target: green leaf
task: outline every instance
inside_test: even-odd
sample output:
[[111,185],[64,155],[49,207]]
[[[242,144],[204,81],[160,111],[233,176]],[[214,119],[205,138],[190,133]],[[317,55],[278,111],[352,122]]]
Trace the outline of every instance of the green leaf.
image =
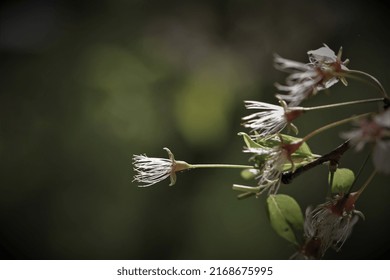
[[[275,135],[275,136],[267,138],[259,139],[257,143],[264,147],[268,147],[271,148],[280,145],[281,141],[278,135]],[[292,157],[306,157],[311,156],[313,155],[311,151],[311,150],[306,142],[304,142],[292,155]],[[284,134],[279,134],[285,144],[289,144],[294,142],[298,142],[302,140],[302,138],[299,138]]]
[[[332,193],[343,193],[348,191],[350,187],[353,183],[355,179],[355,176],[353,171],[349,169],[345,168],[339,168],[334,172],[333,183],[331,187]],[[331,176],[331,173],[329,173],[329,177],[328,179],[330,185]]]
[[293,142],[297,142],[302,140],[301,138],[295,137],[285,134],[280,134],[280,135],[285,143],[289,143],[288,144]]
[[[292,156],[303,157],[312,156],[312,154],[311,150],[306,142],[304,142],[299,148],[299,149],[295,151],[292,155]],[[281,136],[284,142],[288,144],[290,143],[297,142],[302,140],[302,138],[300,138],[294,137],[289,135],[281,134]]]
[[244,141],[247,147],[250,148],[264,148],[264,147],[257,143],[247,134],[243,132],[239,132],[238,134],[239,136],[243,136]]
[[268,212],[271,225],[278,235],[282,237],[292,243],[298,245],[294,231],[298,230],[302,230],[304,220],[302,212],[297,202],[291,197],[287,195],[281,194],[275,195],[270,195],[267,199]]
[[299,149],[295,151],[292,155],[293,156],[302,157],[306,157],[311,156],[314,154],[311,151],[311,150],[306,142],[304,142],[299,148]]
[[[239,136],[243,136],[244,141],[247,147],[250,149],[252,148],[261,150],[266,151],[270,148],[268,148],[263,146],[253,140],[250,136],[243,132],[238,133]],[[263,165],[268,155],[266,152],[263,154],[257,154],[251,159],[259,166]]]
[[[278,145],[280,145],[280,139],[278,135],[277,135],[270,137],[266,137],[257,139],[257,142],[252,139],[249,135],[243,132],[241,132],[237,134],[244,137],[243,138],[245,143],[248,148],[258,148],[263,149],[272,148]],[[311,156],[313,155],[311,151],[311,150],[306,142],[304,142],[297,151],[294,152],[293,155],[303,157]],[[295,142],[301,141],[303,139],[284,134],[279,134],[282,138],[284,143],[289,144]]]

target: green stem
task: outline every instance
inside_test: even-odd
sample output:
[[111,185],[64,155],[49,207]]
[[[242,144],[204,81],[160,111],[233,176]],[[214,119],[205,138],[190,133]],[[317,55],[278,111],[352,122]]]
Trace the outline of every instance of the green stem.
[[240,200],[256,195],[256,193],[250,192],[247,192],[237,195],[237,198]]
[[347,75],[350,74],[358,74],[367,77],[373,81],[379,88],[383,97],[388,99],[389,97],[386,92],[386,91],[378,79],[371,75],[365,72],[357,70],[348,70],[344,72],[342,72],[346,74],[342,75],[343,76],[351,78],[359,79],[359,78],[353,75]]
[[357,194],[356,201],[362,193],[366,188],[372,180],[376,174],[377,172],[375,169],[371,174],[370,176],[361,188],[357,191]]
[[373,113],[364,113],[366,114],[362,114],[354,116],[338,121],[331,123],[313,131],[304,137],[301,141],[304,142],[316,135],[324,131],[340,125],[347,123],[352,121],[369,115]]
[[253,166],[247,165],[243,165],[225,164],[190,164],[189,167],[190,169],[203,168],[227,168],[244,169],[253,168]]
[[357,181],[362,173],[362,172],[368,161],[371,156],[372,152],[372,149],[367,155],[357,174],[355,177],[355,179],[351,186],[350,186],[348,191],[347,194],[351,193],[351,191],[355,185]]
[[312,107],[302,108],[303,111],[309,111],[323,109],[331,108],[335,107],[352,105],[356,104],[367,103],[373,102],[384,101],[384,98],[374,98],[372,99],[358,100],[354,101],[344,102],[333,104],[318,106]]

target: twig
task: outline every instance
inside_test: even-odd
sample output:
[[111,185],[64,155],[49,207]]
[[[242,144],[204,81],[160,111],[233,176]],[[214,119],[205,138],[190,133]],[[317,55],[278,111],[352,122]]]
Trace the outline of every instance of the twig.
[[350,147],[349,143],[349,139],[342,144],[330,152],[324,155],[310,163],[300,167],[295,170],[294,172],[290,171],[284,172],[281,179],[282,183],[286,184],[290,184],[297,177],[307,171],[313,168],[326,162],[330,162],[331,166],[332,165],[338,164],[341,157]]

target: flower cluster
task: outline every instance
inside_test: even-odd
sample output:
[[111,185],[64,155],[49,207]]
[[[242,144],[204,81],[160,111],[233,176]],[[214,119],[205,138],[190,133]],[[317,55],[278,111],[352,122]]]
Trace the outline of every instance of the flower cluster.
[[[278,105],[257,101],[244,101],[245,106],[251,113],[242,118],[242,124],[250,133],[239,132],[245,143],[244,153],[249,153],[251,165],[221,164],[189,164],[184,161],[177,161],[170,150],[166,148],[169,158],[151,158],[144,155],[133,155],[134,181],[141,187],[148,187],[168,178],[172,186],[176,181],[176,173],[183,170],[201,168],[243,168],[242,177],[246,179],[255,179],[256,186],[249,186],[234,184],[233,189],[243,192],[237,197],[244,198],[265,193],[269,219],[271,225],[278,235],[295,245],[298,250],[291,258],[298,259],[320,259],[331,248],[339,251],[352,232],[353,228],[360,218],[364,218],[363,214],[355,209],[355,203],[360,195],[378,171],[390,175],[390,99],[382,86],[376,78],[364,72],[347,68],[348,59],[341,61],[342,47],[337,54],[324,44],[321,48],[307,52],[309,62],[303,63],[291,60],[275,55],[274,62],[276,69],[289,73],[284,84],[276,84]],[[285,194],[278,194],[281,184],[289,184],[296,177],[311,169],[328,162],[329,170],[329,186],[332,196],[330,200],[313,208],[307,207],[305,218],[298,203],[291,197]],[[377,85],[382,97],[309,107],[300,106],[303,101],[314,96],[319,92],[328,89],[340,81],[347,87],[346,77],[353,78],[360,74]],[[292,123],[306,112],[370,102],[384,102],[383,110],[347,117],[320,127],[301,138],[285,134],[284,130],[298,134],[298,128]],[[339,168],[339,162],[345,151],[354,146],[358,152],[366,146],[373,146],[372,157],[375,168],[369,178],[359,191],[352,192],[356,179],[353,171],[346,168]],[[333,150],[323,155],[317,155],[312,152],[307,143],[310,138],[327,130],[350,122],[355,122],[355,128],[340,135],[346,141]],[[299,243],[296,235],[303,230],[304,234]],[[358,174],[365,166],[365,160]]]
[[[313,95],[318,91],[329,87],[341,80],[346,84],[345,78],[341,74],[349,69],[345,67],[348,61],[341,62],[341,58],[342,48],[337,55],[326,45],[318,49],[308,52],[310,62],[306,64],[286,59],[279,56],[275,56],[275,64],[278,69],[288,72],[292,72],[286,79],[287,86],[276,85],[277,89],[288,92],[288,95],[275,95],[279,100],[280,106],[258,101],[245,101],[245,107],[250,110],[258,111],[242,118],[244,127],[249,128],[252,134],[251,137],[256,141],[264,139],[271,138],[280,133],[287,127],[296,133],[299,131],[292,122],[304,113],[306,109],[302,107],[297,107],[303,100]],[[294,147],[283,144],[282,141],[271,149],[253,149],[245,150],[257,155],[267,154],[265,163],[260,165],[258,179],[258,195],[269,189],[268,194],[274,194],[278,191],[281,180],[282,171],[286,171],[284,168],[286,162],[291,162],[291,169],[294,169],[294,163],[291,158],[292,153],[301,145]],[[297,140],[297,143],[303,143]]]
[[276,96],[282,106],[275,105],[257,101],[245,101],[245,105],[247,109],[252,109],[260,111],[243,118],[244,126],[251,129],[251,132],[256,132],[258,137],[265,137],[280,132],[288,125],[297,131],[296,127],[292,125],[292,121],[298,117],[304,112],[304,108],[300,107],[296,107],[304,100],[322,90],[330,87],[340,80],[346,85],[347,83],[343,75],[349,69],[345,66],[349,60],[342,62],[341,59],[342,48],[337,55],[325,44],[324,47],[308,52],[310,62],[306,64],[286,59],[276,55],[275,58],[275,65],[277,69],[287,72],[293,72],[286,78],[286,85],[275,84],[278,90],[288,92],[287,95],[276,94]]
[[[268,190],[269,211],[278,200],[283,201],[284,194],[279,199],[277,195],[281,182],[290,183],[289,179],[282,180],[282,176],[288,173],[290,177],[295,171],[296,165],[303,160],[304,164],[299,166],[308,170],[313,162],[318,159],[319,164],[323,162],[329,162],[331,167],[337,169],[338,161],[348,145],[355,145],[357,150],[361,150],[368,142],[374,144],[373,159],[376,169],[385,173],[390,173],[390,165],[388,159],[390,155],[390,110],[379,113],[373,117],[367,118],[368,114],[350,117],[321,127],[301,138],[285,143],[281,134],[286,127],[297,134],[298,130],[292,122],[305,112],[321,109],[370,102],[369,100],[345,102],[308,108],[300,107],[301,103],[321,91],[331,87],[340,81],[347,87],[346,77],[353,77],[353,73],[359,73],[369,77],[378,84],[384,98],[371,100],[375,102],[382,101],[386,104],[390,102],[383,88],[375,78],[363,72],[348,69],[346,65],[350,61],[341,59],[342,47],[336,55],[326,44],[322,48],[308,52],[309,62],[303,63],[283,58],[275,54],[274,62],[276,68],[289,74],[284,85],[276,83],[276,88],[285,94],[276,94],[280,106],[258,101],[245,101],[245,107],[254,112],[242,118],[244,127],[250,129],[250,138],[253,142],[246,140],[247,147],[243,151],[254,154],[250,159],[257,169],[254,177],[258,180],[256,187],[234,185],[234,189],[245,192],[242,197],[252,193],[259,195]],[[362,214],[353,207],[358,195],[350,192],[351,185],[344,184],[342,178],[338,183],[344,190],[326,203],[317,206],[314,210],[309,207],[306,212],[306,218],[303,226],[305,234],[304,241],[293,258],[322,258],[329,248],[339,250],[351,233],[354,226]],[[311,137],[325,130],[356,119],[359,127],[341,136],[349,140],[331,153],[318,158],[307,149],[303,155],[301,146]],[[297,244],[294,237],[286,233],[285,228],[299,220],[299,211],[294,210],[294,206],[290,205],[286,215],[282,219],[280,216],[286,206],[282,204],[274,207],[280,212],[270,214],[271,223],[278,234],[291,242]],[[280,220],[274,221],[272,217],[278,217],[286,222],[286,227],[278,227]]]

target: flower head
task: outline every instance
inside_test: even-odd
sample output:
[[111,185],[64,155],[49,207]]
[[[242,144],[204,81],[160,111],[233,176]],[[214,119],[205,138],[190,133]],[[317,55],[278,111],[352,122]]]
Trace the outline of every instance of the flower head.
[[[324,46],[316,50],[314,50],[308,51],[309,60],[312,65],[320,67],[324,70],[337,71],[344,70],[348,70],[349,69],[346,67],[346,63],[347,65],[349,61],[347,58],[345,61],[341,61],[342,52],[342,48],[340,48],[338,54],[336,55],[334,51],[329,48],[325,43]],[[333,68],[331,69],[328,68]]]
[[291,157],[291,155],[301,146],[302,142],[292,143],[287,144],[282,142],[284,141],[280,137],[280,144],[275,146],[271,148],[266,147],[260,148],[248,148],[243,152],[249,152],[254,154],[252,158],[256,158],[258,156],[262,158],[261,165],[259,167],[259,171],[256,177],[258,180],[257,195],[260,195],[264,192],[268,190],[268,195],[277,193],[281,183],[281,177],[287,163],[291,163],[291,168],[295,168]]
[[372,118],[359,120],[357,123],[357,128],[347,132],[342,133],[341,137],[345,139],[349,139],[351,144],[355,147],[357,151],[362,150],[365,145],[369,143],[374,143],[373,157],[373,161],[376,169],[381,172],[388,174],[390,174],[390,160],[389,162],[390,154],[390,109],[387,110],[377,115]]
[[286,96],[278,93],[277,97],[282,99],[289,103],[290,106],[297,106],[304,100],[314,95],[319,91],[329,88],[340,80],[346,85],[347,83],[344,77],[339,74],[349,69],[346,66],[349,60],[341,61],[342,48],[341,47],[337,56],[328,46],[324,44],[324,46],[316,50],[309,51],[308,54],[310,63],[306,64],[286,59],[276,55],[274,60],[276,68],[282,71],[290,73],[286,80],[286,85],[275,84],[278,90],[287,92]]
[[352,232],[354,225],[356,224],[360,217],[364,219],[363,214],[359,211],[355,210],[355,203],[359,193],[352,193],[344,196],[335,196],[332,200],[317,206],[313,211],[311,207],[307,207],[304,228],[304,233],[305,241],[303,245],[297,253],[293,255],[293,258],[317,259],[322,257],[329,248],[333,248],[338,252]]
[[133,181],[140,183],[139,187],[147,187],[157,183],[169,177],[171,181],[170,186],[174,185],[176,181],[176,172],[179,171],[190,168],[189,164],[183,161],[175,161],[174,156],[168,148],[164,148],[167,152],[169,156],[169,159],[161,158],[151,158],[144,155],[133,155],[133,168],[136,173],[134,177]]
[[[281,176],[283,169],[283,165],[285,161],[284,157],[282,155],[282,149],[274,148],[269,150],[267,155],[267,159],[261,169],[258,176],[255,178],[259,180],[258,182],[259,192],[256,194],[259,195],[268,190],[268,194],[276,194],[280,186],[281,180]],[[255,151],[258,153],[260,151]]]
[[245,101],[245,105],[247,109],[253,109],[261,111],[257,112],[242,118],[244,122],[244,127],[250,128],[252,132],[255,131],[259,134],[255,135],[258,137],[264,137],[275,134],[280,132],[288,125],[297,133],[297,128],[291,123],[294,119],[301,115],[303,112],[302,108],[297,107],[295,108],[289,108],[283,99],[279,101],[282,106],[279,106],[267,103],[255,101]]

